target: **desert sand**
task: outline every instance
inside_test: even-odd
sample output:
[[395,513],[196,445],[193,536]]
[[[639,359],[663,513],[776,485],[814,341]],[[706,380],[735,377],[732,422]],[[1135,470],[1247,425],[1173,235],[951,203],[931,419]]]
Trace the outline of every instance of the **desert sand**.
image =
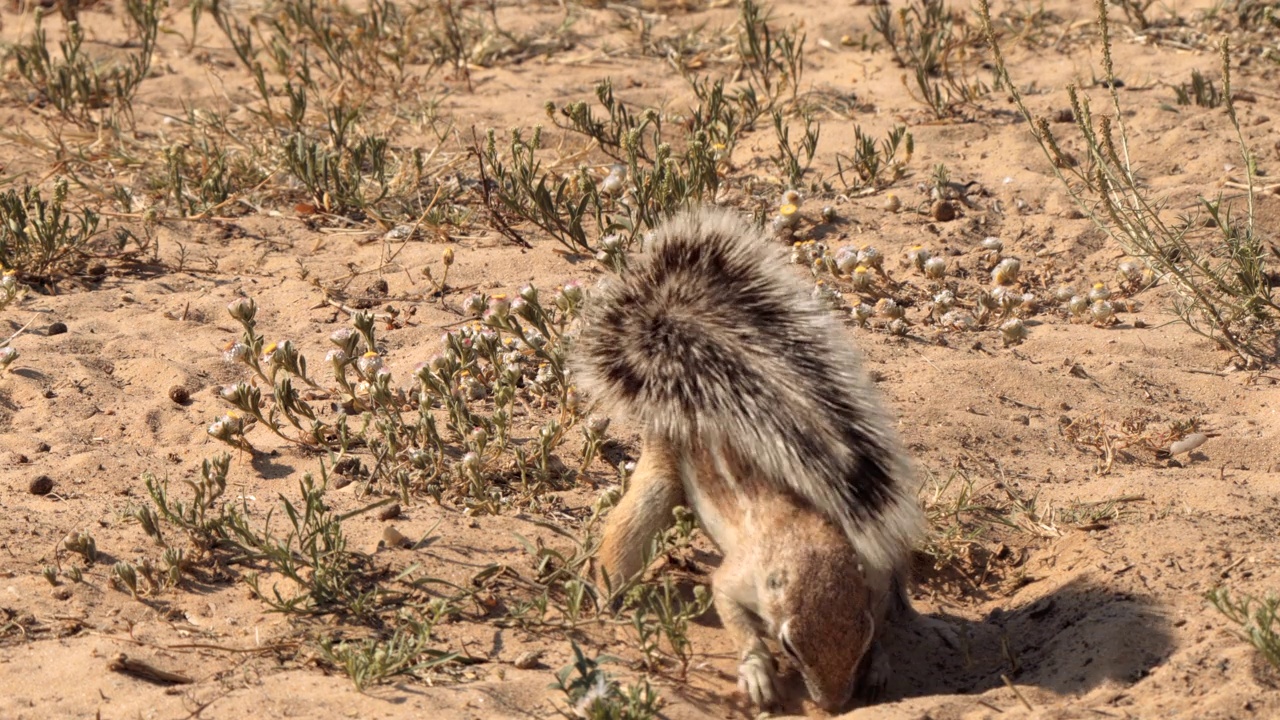
[[[383,500],[400,504],[400,514],[383,521],[377,509],[341,521],[349,549],[365,558],[360,577],[409,598],[370,623],[343,613],[275,613],[244,580],[259,571],[263,589],[282,582],[264,563],[186,551],[192,560],[175,585],[133,594],[112,578],[116,562],[161,564],[162,549],[134,517],[151,502],[143,476],[168,479],[171,495],[186,499],[205,459],[231,452],[226,499],[283,534],[282,497],[298,502],[300,478],[338,460],[253,428],[253,452],[228,448],[206,431],[229,408],[219,391],[253,375],[223,353],[242,333],[226,306],[249,296],[266,342],[293,341],[321,386],[309,401],[330,422],[344,411],[325,358],[331,336],[361,306],[377,314],[382,357],[396,387],[415,388],[414,368],[442,351],[442,335],[466,325],[465,297],[595,283],[607,270],[587,254],[572,255],[540,228],[512,217],[524,248],[499,231],[482,206],[470,138],[543,124],[544,167],[602,178],[613,161],[586,138],[551,125],[543,105],[587,101],[599,116],[594,87],[605,77],[630,109],[659,108],[675,126],[697,101],[676,65],[699,77],[732,76],[738,7],[729,3],[503,3],[450,5],[480,27],[496,20],[505,33],[481,32],[464,64],[429,68],[413,53],[395,94],[318,74],[318,97],[356,96],[369,103],[360,127],[386,134],[397,157],[422,152],[421,209],[441,187],[452,206],[408,234],[391,231],[413,218],[325,212],[275,156],[253,158],[273,172],[197,218],[165,189],[163,148],[186,141],[188,161],[207,157],[190,142],[187,107],[219,114],[245,134],[263,105],[251,76],[207,11],[192,37],[189,4],[164,9],[152,66],[135,95],[125,139],[62,119],[7,59],[0,148],[3,188],[39,183],[47,197],[57,177],[73,175],[69,205],[99,210],[104,227],[151,234],[155,250],[120,258],[107,239],[65,276],[23,277],[27,296],[0,311],[0,334],[21,354],[0,380],[0,718],[528,718],[573,713],[553,674],[573,660],[570,640],[621,662],[605,666],[624,686],[646,676],[671,719],[752,717],[736,687],[736,654],[713,611],[691,621],[688,672],[667,657],[646,667],[628,616],[604,621],[591,611],[576,627],[513,621],[512,607],[537,595],[538,569],[524,539],[567,554],[591,526],[591,508],[639,448],[636,428],[615,417],[600,453],[580,474],[582,436],[576,425],[555,452],[562,482],[526,493],[505,457],[489,465],[504,499],[493,512],[466,503],[455,482],[439,496],[360,478],[323,496],[339,515]],[[1129,256],[1074,206],[1004,90],[983,93],[941,120],[907,90],[906,73],[871,26],[872,4],[776,2],[770,23],[806,33],[800,96],[822,127],[812,166],[803,178],[799,240],[880,249],[907,311],[905,335],[847,323],[912,455],[933,526],[935,554],[921,553],[913,595],[920,611],[955,624],[961,647],[891,630],[892,683],[879,703],[850,709],[849,718],[1280,718],[1280,677],[1205,598],[1214,587],[1260,597],[1280,589],[1280,372],[1248,363],[1178,322],[1169,282],[1116,295],[1116,322],[1105,326],[1072,318],[1054,294],[1058,285],[1119,287],[1116,267]],[[1149,29],[1111,8],[1114,60],[1132,155],[1148,188],[1176,215],[1221,192],[1242,209],[1240,148],[1223,109],[1177,104],[1174,90],[1198,71],[1221,86],[1218,37],[1235,32],[1232,86],[1244,136],[1258,160],[1257,229],[1273,251],[1280,204],[1271,179],[1280,167],[1272,117],[1280,116],[1275,34],[1241,32],[1230,12],[1206,19],[1213,2],[1174,1],[1148,7]],[[1069,110],[1066,87],[1074,82],[1109,111],[1092,2],[994,3],[1009,71],[1036,115]],[[981,242],[991,236],[1021,262],[1020,289],[1037,297],[1023,343],[1006,346],[995,324],[958,332],[929,319],[932,285],[906,258],[915,245],[945,259],[959,298],[992,285]],[[404,577],[444,579],[469,592],[433,626],[429,647],[467,659],[370,684],[363,691],[319,649],[326,638],[386,638],[397,611],[422,616],[427,598],[459,592],[442,584],[405,589]],[[778,140],[767,113],[731,149],[714,202],[772,216],[787,182],[773,162]],[[911,131],[915,149],[896,181],[865,191],[846,191],[836,176],[836,153],[852,154],[855,126],[878,140],[899,124]],[[99,59],[130,52],[120,2],[81,3],[86,52]],[[652,570],[689,596],[719,562],[713,547],[696,535]],[[531,396],[519,399],[512,434],[526,442],[559,411]],[[3,42],[30,43],[35,7],[23,4],[0,13]],[[977,39],[954,59],[966,77],[992,84],[989,55]],[[940,163],[958,188],[951,220],[934,214],[931,182]],[[190,681],[174,684],[111,669],[120,653]],[[1189,454],[1160,458],[1155,451],[1193,430],[1209,438]],[[91,534],[98,554],[92,564],[64,546],[74,532]],[[820,716],[794,677],[788,714]],[[64,20],[52,9],[43,20],[55,58]],[[1070,122],[1054,124],[1068,153],[1085,156]],[[226,10],[243,21],[264,8],[246,1]],[[416,547],[379,545],[390,526]],[[446,249],[453,250],[443,298],[436,290]],[[978,33],[972,7],[955,2],[962,24]],[[135,206],[124,209],[109,187],[129,187]],[[350,450],[366,469],[377,464],[366,447]],[[183,548],[183,532],[166,525],[165,540]],[[448,436],[450,469],[465,450]],[[317,133],[323,122],[314,105],[305,124]],[[40,476],[53,482],[43,495],[30,492]],[[790,115],[793,145],[804,125]]]

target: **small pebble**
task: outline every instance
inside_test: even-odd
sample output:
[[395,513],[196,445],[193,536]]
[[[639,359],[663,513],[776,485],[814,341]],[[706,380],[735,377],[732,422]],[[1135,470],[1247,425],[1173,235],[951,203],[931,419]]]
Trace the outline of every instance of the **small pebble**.
[[47,335],[50,336],[58,335],[66,333],[68,329],[65,323],[61,322],[54,322],[47,328]]
[[175,403],[181,405],[187,405],[190,401],[190,393],[184,386],[176,385],[171,387],[168,393],[169,398]]
[[1207,435],[1200,433],[1193,433],[1178,441],[1171,444],[1169,450],[1170,456],[1176,456],[1180,454],[1187,453],[1199,447],[1207,441]]
[[412,542],[405,536],[393,527],[388,526],[383,532],[382,540],[386,547],[393,548],[404,548]]
[[943,200],[939,200],[932,205],[931,214],[934,220],[941,222],[948,222],[954,220],[957,215],[955,206],[950,202]]
[[883,207],[885,211],[892,213],[897,213],[901,208],[901,202],[896,195],[890,193],[885,196]]
[[537,668],[541,665],[541,659],[544,653],[542,650],[531,650],[520,654],[515,660],[513,664],[517,669],[526,670]]
[[30,494],[40,496],[48,495],[52,490],[54,486],[54,481],[48,475],[41,475],[32,479],[29,484],[28,490]]
[[391,520],[397,518],[401,515],[401,507],[399,503],[394,503],[381,509],[378,514],[378,519],[384,521]]
[[36,447],[36,452],[47,452],[51,450],[51,446],[44,442],[39,442]]

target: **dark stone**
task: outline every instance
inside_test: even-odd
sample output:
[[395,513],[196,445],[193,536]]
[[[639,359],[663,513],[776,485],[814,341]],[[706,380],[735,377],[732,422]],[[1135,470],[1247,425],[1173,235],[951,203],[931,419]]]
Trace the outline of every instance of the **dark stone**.
[[29,484],[28,490],[30,494],[41,496],[47,495],[53,490],[54,482],[48,475],[41,475],[32,479]]

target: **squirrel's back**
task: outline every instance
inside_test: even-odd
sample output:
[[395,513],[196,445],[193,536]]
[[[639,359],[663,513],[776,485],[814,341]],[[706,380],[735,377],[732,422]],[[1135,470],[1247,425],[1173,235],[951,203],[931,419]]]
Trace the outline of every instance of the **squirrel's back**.
[[737,214],[708,208],[678,215],[656,229],[639,254],[629,257],[626,270],[591,295],[573,357],[575,381],[610,414],[628,417],[669,440],[675,448],[722,448],[748,463],[753,477],[791,490],[841,526],[877,581],[885,581],[905,563],[924,523],[904,459],[847,334],[828,307],[812,297],[812,288],[788,267],[783,248]]

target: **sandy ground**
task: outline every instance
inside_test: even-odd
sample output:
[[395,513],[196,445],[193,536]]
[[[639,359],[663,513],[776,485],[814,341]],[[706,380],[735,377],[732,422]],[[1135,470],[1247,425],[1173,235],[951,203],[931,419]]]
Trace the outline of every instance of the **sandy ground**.
[[[126,511],[148,501],[141,475],[191,479],[220,447],[205,430],[225,409],[216,390],[246,376],[221,353],[238,332],[223,308],[242,294],[255,298],[266,338],[290,338],[318,364],[330,332],[347,321],[314,284],[349,282],[353,295],[382,277],[389,302],[415,310],[405,326],[383,331],[388,365],[399,380],[439,349],[441,334],[459,319],[432,298],[420,270],[455,248],[450,285],[510,291],[529,281],[544,287],[600,276],[592,263],[570,261],[535,231],[528,251],[483,231],[447,242],[375,243],[381,232],[322,232],[287,203],[218,221],[161,220],[157,232],[163,271],[115,269],[89,283],[67,283],[0,312],[0,337],[39,317],[13,344],[22,353],[0,387],[0,718],[362,717],[519,718],[554,716],[565,701],[546,686],[572,655],[562,634],[519,630],[472,617],[438,625],[437,644],[484,660],[425,683],[403,678],[358,693],[346,676],[321,669],[297,641],[324,630],[324,621],[303,622],[272,613],[234,578],[207,575],[140,602],[110,584],[111,564],[159,553]],[[1277,678],[1203,596],[1217,585],[1260,595],[1280,582],[1280,393],[1275,372],[1236,371],[1228,355],[1182,326],[1166,309],[1170,291],[1163,286],[1141,292],[1112,328],[1071,322],[1056,309],[1034,315],[1025,344],[1005,349],[995,329],[956,336],[919,324],[903,339],[869,328],[848,330],[877,376],[921,475],[933,481],[966,476],[994,503],[1034,503],[1035,514],[1013,514],[1019,527],[990,527],[954,567],[921,569],[916,597],[921,610],[954,621],[964,641],[957,649],[904,633],[889,646],[896,673],[883,703],[851,711],[850,718],[1280,718]],[[886,213],[884,196],[806,199],[808,217],[829,203],[842,219],[824,240],[832,245],[875,243],[892,272],[924,287],[903,256],[917,243],[945,256],[967,286],[984,283],[976,244],[991,235],[1021,260],[1035,292],[1111,279],[1123,253],[1074,211],[1003,93],[990,94],[958,121],[936,123],[905,91],[889,53],[858,47],[871,30],[867,5],[779,3],[777,18],[802,22],[809,36],[805,85],[844,102],[850,116],[825,112],[815,172],[831,173],[836,151],[847,151],[855,122],[878,137],[896,122],[910,126],[917,151],[894,191],[907,211]],[[595,81],[610,76],[621,97],[635,104],[687,105],[688,86],[661,57],[639,55],[608,10],[578,9],[569,50],[471,71],[474,88],[437,76],[439,112],[460,126],[507,128],[541,121],[543,102],[590,99]],[[1173,105],[1173,89],[1195,69],[1217,78],[1215,52],[1155,41],[1117,30],[1116,62],[1134,148],[1149,184],[1179,210],[1218,188],[1240,156],[1222,111]],[[527,574],[533,565],[513,533],[565,544],[523,511],[468,517],[453,506],[417,497],[392,524],[408,537],[433,536],[425,550],[376,551],[376,562],[461,580],[495,561]],[[188,104],[236,105],[254,97],[223,36],[206,21],[193,53],[174,37],[162,37],[156,71],[137,99],[138,127],[164,133],[163,117]],[[1037,113],[1065,108],[1067,82],[1087,84],[1102,71],[1085,3],[1046,2],[1056,18],[1043,33],[1005,44],[1013,73]],[[652,675],[670,718],[748,717],[734,683],[734,651],[712,612],[693,624],[695,658],[687,679]],[[300,474],[316,471],[317,459],[257,433],[260,456],[234,455],[231,490],[260,518],[280,494],[296,498]],[[1270,117],[1280,114],[1276,64],[1254,57],[1234,78],[1245,135],[1269,175],[1279,161]],[[1142,426],[1153,435],[1190,419],[1212,437],[1191,455],[1162,461],[1140,444],[1118,451],[1112,463],[1063,429],[1097,422],[1115,438]],[[958,219],[941,223],[911,210],[928,204],[923,184],[937,162],[975,189]],[[50,587],[41,569],[71,560],[58,544],[70,531],[91,531],[100,554],[81,582]],[[731,26],[734,10],[669,8],[653,27],[654,36]],[[772,131],[764,126],[746,136],[732,159],[739,177],[771,175]],[[611,474],[597,462],[588,485],[559,493],[559,521],[574,529]],[[119,652],[189,676],[195,683],[168,687],[107,670]],[[40,155],[9,135],[0,152],[6,175],[36,179],[49,170]],[[373,550],[387,523],[365,514],[343,524],[354,547]],[[40,111],[15,100],[0,106],[3,125],[41,133]],[[590,632],[591,646],[633,661],[639,656],[621,629]],[[563,15],[555,5],[532,3],[504,9],[504,17],[554,25]],[[95,6],[81,15],[88,28],[119,34],[118,10]],[[29,33],[31,13],[8,9],[0,19],[8,42]],[[1280,214],[1280,197],[1259,196],[1260,229],[1270,238]],[[692,578],[704,581],[716,557],[701,540]],[[353,486],[330,493],[336,509],[367,503]],[[612,431],[621,451],[635,453],[636,438],[619,418]],[[544,650],[541,666],[517,670],[513,659],[530,649]],[[31,495],[28,484],[42,474],[54,480],[51,495]],[[1211,3],[1174,2],[1187,19]],[[429,149],[432,139],[423,133],[395,141]],[[169,399],[176,384],[192,395],[186,406]],[[727,202],[759,207],[735,190]],[[797,701],[790,712],[821,715]],[[168,21],[186,31],[183,12]]]

